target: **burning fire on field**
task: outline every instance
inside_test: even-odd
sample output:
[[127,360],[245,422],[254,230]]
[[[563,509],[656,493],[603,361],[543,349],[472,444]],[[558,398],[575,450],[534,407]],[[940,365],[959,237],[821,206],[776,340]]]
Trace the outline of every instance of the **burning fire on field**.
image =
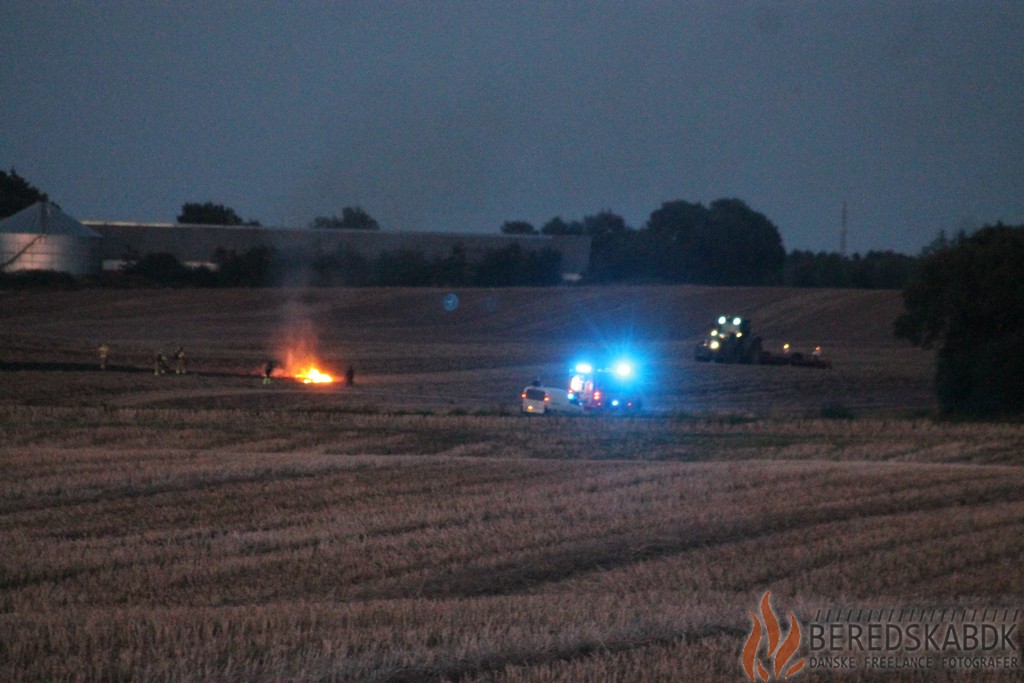
[[322,372],[313,365],[294,374],[295,379],[299,380],[306,384],[315,383],[313,384],[326,383],[330,383],[334,381],[332,376]]
[[273,369],[273,376],[278,377],[292,378],[305,384],[322,384],[333,383],[335,379],[316,354],[316,336],[313,332],[310,324],[298,325],[289,333],[285,348],[281,353],[283,360],[278,367]]

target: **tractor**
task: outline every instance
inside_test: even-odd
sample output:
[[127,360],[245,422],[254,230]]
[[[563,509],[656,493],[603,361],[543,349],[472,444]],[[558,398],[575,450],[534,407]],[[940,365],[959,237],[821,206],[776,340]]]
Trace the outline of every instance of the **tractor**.
[[760,364],[762,355],[761,339],[751,334],[751,323],[749,319],[722,315],[713,323],[703,341],[695,347],[695,360],[705,362]]
[[825,369],[833,367],[831,362],[821,357],[821,346],[809,354],[791,350],[789,343],[783,345],[781,353],[770,352],[764,349],[762,339],[752,334],[750,319],[723,315],[710,325],[707,335],[695,348],[694,354],[696,361],[705,362],[776,365],[787,365]]

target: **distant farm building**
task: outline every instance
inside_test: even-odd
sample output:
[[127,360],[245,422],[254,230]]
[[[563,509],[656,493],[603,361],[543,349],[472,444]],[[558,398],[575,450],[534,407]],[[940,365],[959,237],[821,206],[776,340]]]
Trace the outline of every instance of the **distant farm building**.
[[464,249],[468,261],[477,261],[488,252],[503,249],[515,244],[528,251],[549,248],[561,254],[561,274],[564,281],[577,281],[589,267],[590,237],[574,235],[553,236],[422,232],[408,232],[299,228],[273,228],[246,226],[220,226],[156,223],[139,223],[100,221],[84,221],[85,225],[102,235],[101,254],[105,269],[116,270],[129,258],[152,253],[169,253],[187,265],[211,264],[218,249],[241,254],[258,247],[268,247],[293,260],[312,260],[320,256],[330,256],[346,251],[371,259],[383,254],[410,252],[420,254],[428,259],[442,259],[451,255],[455,248]]
[[65,272],[74,275],[85,275],[97,273],[100,269],[100,255],[102,236],[60,210],[56,205],[46,202],[39,202],[0,221],[0,272],[13,272],[27,270],[40,270]]

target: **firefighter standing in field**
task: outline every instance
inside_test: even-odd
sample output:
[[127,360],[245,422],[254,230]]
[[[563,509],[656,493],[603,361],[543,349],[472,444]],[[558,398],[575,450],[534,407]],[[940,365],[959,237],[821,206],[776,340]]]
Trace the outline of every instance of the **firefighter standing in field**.
[[162,351],[158,351],[155,356],[154,363],[154,375],[163,375],[167,371],[168,367],[164,353]]
[[267,385],[271,383],[271,378],[275,365],[275,361],[271,360],[266,362],[264,369],[263,376],[264,374],[263,384]]
[[353,365],[349,365],[346,370],[345,375],[346,386],[354,386],[355,372]]
[[109,345],[105,342],[100,345],[98,349],[99,361],[99,366],[101,370],[105,370],[107,365],[107,359],[109,352]]
[[185,353],[182,346],[179,345],[175,350],[173,355],[175,362],[175,374],[185,374]]

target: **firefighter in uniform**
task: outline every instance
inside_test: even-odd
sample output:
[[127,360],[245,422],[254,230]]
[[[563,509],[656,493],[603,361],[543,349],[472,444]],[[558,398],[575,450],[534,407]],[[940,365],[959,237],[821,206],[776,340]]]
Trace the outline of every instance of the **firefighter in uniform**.
[[107,365],[107,359],[109,352],[109,345],[105,342],[100,345],[98,349],[99,361],[99,366],[101,370],[105,370]]
[[162,351],[158,351],[155,356],[154,363],[154,375],[164,375],[168,367],[164,353]]

